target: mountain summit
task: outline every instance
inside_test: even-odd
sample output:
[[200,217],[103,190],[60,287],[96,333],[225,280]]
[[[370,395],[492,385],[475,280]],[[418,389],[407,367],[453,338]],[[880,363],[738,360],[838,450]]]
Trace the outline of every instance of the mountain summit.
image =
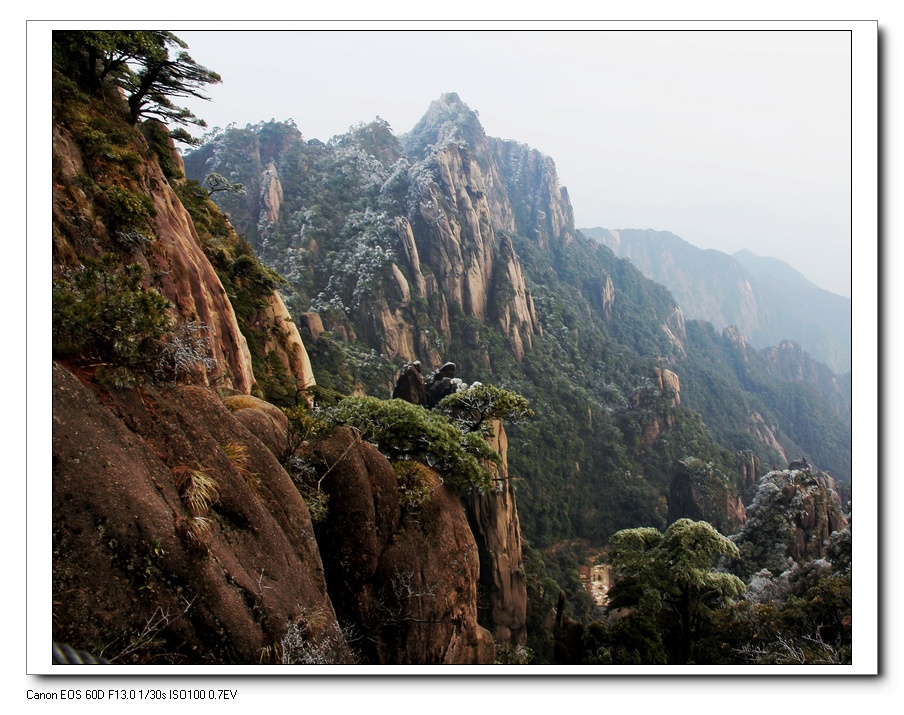
[[424,158],[430,147],[440,147],[455,142],[462,142],[475,147],[486,141],[486,135],[476,112],[471,109],[461,99],[457,93],[445,93],[436,100],[432,101],[427,111],[410,132],[401,136],[400,140],[407,153],[413,157]]

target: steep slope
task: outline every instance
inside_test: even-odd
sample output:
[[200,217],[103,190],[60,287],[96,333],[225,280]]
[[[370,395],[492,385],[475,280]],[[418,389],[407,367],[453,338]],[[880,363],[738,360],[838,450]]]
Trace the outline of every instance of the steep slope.
[[779,259],[759,257],[748,251],[741,251],[731,256],[715,250],[698,249],[675,235],[664,231],[629,229],[611,230],[598,228],[580,229],[584,234],[610,248],[620,257],[627,258],[648,277],[666,286],[690,318],[711,322],[718,330],[734,325],[751,345],[762,349],[791,339],[837,373],[851,370],[851,305],[849,300],[820,289]]
[[[478,550],[457,492],[441,482],[449,476],[423,468],[430,498],[421,499],[419,517],[400,505],[406,488],[384,455],[343,430],[322,437],[302,431],[314,382],[306,349],[277,288],[283,279],[259,263],[248,243],[238,237],[198,182],[186,181],[167,129],[155,121],[133,123],[119,88],[94,73],[100,61],[85,48],[132,40],[134,33],[86,33],[84,43],[64,32],[54,53],[53,318],[53,638],[118,663],[166,664],[493,663],[493,637],[477,624]],[[376,621],[359,619],[353,605],[391,609]],[[323,493],[313,495],[302,477],[314,474],[328,496],[329,510],[325,515]],[[276,211],[280,192],[273,186],[266,202]],[[290,419],[273,402],[291,406]],[[365,562],[348,570],[349,556]]]
[[[54,638],[119,663],[197,664],[279,662],[279,647],[293,619],[305,617],[317,622],[306,638],[313,649],[330,647],[335,662],[351,662],[350,650],[337,625],[308,511],[293,483],[270,451],[231,414],[213,392],[193,385],[165,391],[146,386],[139,390],[103,391],[84,384],[62,366],[54,364],[53,537]],[[190,499],[204,487],[207,502]]]

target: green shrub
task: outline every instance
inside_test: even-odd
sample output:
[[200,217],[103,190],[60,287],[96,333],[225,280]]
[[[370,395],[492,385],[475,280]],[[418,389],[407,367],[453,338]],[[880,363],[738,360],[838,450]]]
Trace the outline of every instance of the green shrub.
[[329,514],[329,494],[322,489],[322,478],[318,478],[316,470],[312,465],[301,459],[296,457],[288,467],[288,471],[293,481],[308,509],[312,524],[318,524],[323,522]]
[[486,489],[492,486],[492,477],[480,461],[500,462],[499,455],[476,432],[464,436],[442,415],[401,400],[381,400],[369,397],[348,397],[326,413],[328,422],[332,426],[346,425],[356,428],[364,440],[370,443],[391,460],[421,460],[442,475],[445,482],[454,488],[464,490],[473,488]]
[[329,431],[330,427],[328,423],[319,412],[311,410],[303,403],[291,408],[282,409],[288,420],[288,427],[285,446],[279,460],[291,478],[307,506],[312,522],[316,524],[323,522],[329,514],[329,494],[322,489],[322,482],[326,475],[319,476],[317,471],[306,457],[298,454],[299,448],[306,442],[324,435]]
[[238,281],[258,295],[265,295],[286,282],[277,272],[264,266],[253,254],[253,250],[244,245],[240,245],[238,250],[252,251],[238,255],[229,268],[234,279]]
[[253,343],[257,350],[252,353],[252,364],[256,382],[263,399],[281,408],[285,408],[294,404],[298,398],[298,382],[296,378],[283,363],[278,354],[272,350],[262,355],[258,343],[252,339],[249,343],[249,348]]
[[151,232],[151,219],[157,214],[152,199],[147,195],[135,192],[120,186],[111,186],[104,193],[103,201],[106,206],[106,225],[111,232],[126,233],[133,231]]
[[155,120],[147,120],[141,124],[141,130],[149,146],[155,153],[164,176],[171,181],[184,178],[184,174],[179,167],[173,154],[173,149],[171,135],[165,124]]
[[449,395],[441,400],[438,406],[439,410],[448,416],[459,429],[464,432],[479,431],[488,435],[491,421],[497,419],[510,422],[519,422],[532,417],[534,413],[526,399],[517,393],[491,385],[475,383],[468,388]]
[[413,461],[397,461],[392,463],[398,482],[400,502],[403,508],[415,510],[431,500],[433,491],[426,468],[420,463]]
[[304,402],[289,408],[281,408],[288,420],[288,427],[285,447],[279,461],[286,467],[290,466],[298,448],[305,442],[325,435],[330,429],[330,425],[319,412],[311,411]]
[[53,281],[52,322],[54,355],[58,357],[75,356],[99,369],[116,384],[132,384],[140,373],[148,373],[156,364],[161,348],[160,339],[171,332],[172,320],[169,314],[170,303],[156,291],[142,287],[143,269],[137,264],[121,266],[115,256],[107,254],[98,261],[86,259],[83,266]]
[[313,385],[306,388],[307,394],[313,399],[315,406],[322,408],[331,407],[335,406],[346,396],[336,390],[331,389],[320,385]]

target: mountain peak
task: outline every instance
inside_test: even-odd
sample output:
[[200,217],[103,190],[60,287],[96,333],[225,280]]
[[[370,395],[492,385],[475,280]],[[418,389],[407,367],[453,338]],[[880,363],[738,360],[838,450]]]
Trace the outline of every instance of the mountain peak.
[[443,93],[437,100],[432,101],[426,113],[409,133],[402,136],[401,140],[407,152],[422,157],[427,154],[431,146],[439,147],[454,142],[464,142],[473,145],[485,139],[486,135],[476,112],[469,107],[455,92]]

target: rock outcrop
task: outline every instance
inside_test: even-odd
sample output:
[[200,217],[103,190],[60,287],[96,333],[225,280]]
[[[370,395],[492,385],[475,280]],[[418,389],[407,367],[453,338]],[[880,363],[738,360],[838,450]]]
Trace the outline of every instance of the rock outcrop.
[[[574,235],[574,223],[573,212],[567,190],[560,186],[554,162],[551,158],[522,143],[493,139],[492,150],[507,192],[508,206],[494,204],[494,215],[499,217],[497,226],[502,230],[512,231],[515,226],[521,234],[531,237],[541,250],[557,252],[567,247]],[[521,197],[516,205],[510,197]]]
[[661,395],[666,398],[673,409],[680,405],[680,381],[678,375],[670,370],[662,368],[653,368],[655,384]]
[[[134,231],[128,235],[135,241],[148,244],[148,250],[134,253],[133,260],[144,267],[147,279],[173,306],[174,317],[178,323],[196,323],[208,329],[215,338],[211,343],[210,366],[199,366],[205,381],[248,393],[254,381],[249,349],[225,290],[203,250],[194,223],[155,161],[149,161],[141,164],[128,180],[132,185],[124,190],[148,197],[153,204],[152,237]],[[77,263],[76,255],[96,256],[103,252],[103,246],[121,245],[125,239],[107,228],[109,221],[100,207],[87,200],[85,192],[77,187],[86,162],[78,145],[65,127],[55,124],[53,138],[55,264],[70,265]]]
[[651,386],[636,389],[630,399],[631,409],[640,411],[643,415],[642,438],[644,447],[648,449],[652,447],[662,434],[674,426],[675,412],[680,403],[680,381],[677,374],[668,369],[656,367],[652,371],[653,382]]
[[521,360],[537,329],[529,307],[527,290],[518,258],[507,235],[497,232],[494,222],[499,214],[491,211],[484,174],[476,155],[467,147],[459,144],[448,144],[437,148],[424,160],[425,168],[418,176],[416,213],[410,216],[410,225],[417,241],[420,261],[430,268],[443,292],[446,303],[481,321],[492,320],[509,339],[515,358]]
[[455,392],[457,388],[461,383],[460,379],[456,380],[456,366],[454,362],[446,362],[429,375],[424,382],[425,392],[425,406],[431,408],[435,407],[441,400]]
[[[488,441],[500,458],[499,464],[489,463],[485,465],[493,477],[494,488],[483,492],[474,491],[463,496],[468,522],[477,546],[479,557],[478,617],[480,624],[488,630],[497,644],[516,646],[526,643],[527,587],[523,566],[520,522],[508,470],[508,440],[502,421],[492,420]],[[427,378],[425,391],[419,364],[405,366],[398,377],[393,397],[432,407],[455,389],[455,363],[447,362]],[[425,402],[417,402],[423,393]]]
[[754,411],[750,416],[750,431],[756,440],[774,450],[785,463],[789,461],[785,453],[785,448],[778,438],[775,426],[768,424],[763,416],[759,413]]
[[393,399],[401,399],[416,405],[427,405],[427,398],[424,379],[421,374],[421,365],[419,360],[403,366],[395,386],[391,395]]
[[[191,385],[162,390],[147,385],[137,389],[106,391],[82,383],[62,365],[53,364],[53,565],[54,637],[120,663],[208,664],[278,662],[281,644],[293,619],[318,613],[317,624],[305,636],[313,648],[339,633],[308,509],[291,480],[268,449],[206,388]],[[333,662],[350,661],[348,645],[342,638],[333,640]]]
[[788,569],[791,565],[825,557],[832,533],[843,530],[848,523],[842,507],[834,480],[828,475],[806,465],[802,468],[769,472],[761,478],[755,498],[747,510],[748,519],[740,533],[733,537],[741,552],[741,568],[750,575],[766,568],[776,575]]
[[799,470],[795,469],[787,471],[788,476],[782,490],[783,502],[787,505],[793,526],[793,537],[788,549],[789,556],[800,562],[825,556],[829,538],[833,532],[842,530],[847,524],[847,520],[843,512],[834,480],[828,475],[821,473],[814,473],[808,468]]
[[456,494],[443,486],[438,475],[425,467],[422,472],[432,496],[417,508],[404,508],[400,502],[398,481],[390,463],[373,447],[361,441],[353,431],[341,428],[332,436],[313,444],[304,454],[316,470],[330,501],[327,518],[316,527],[330,595],[341,622],[359,638],[354,643],[360,662],[375,664],[492,664],[495,652],[491,635],[477,624],[477,583],[479,566],[477,548]]
[[500,466],[490,465],[496,487],[483,493],[471,493],[465,499],[469,523],[477,543],[480,560],[480,578],[478,596],[478,621],[491,632],[497,644],[519,645],[526,643],[527,595],[526,577],[522,562],[521,532],[515,497],[508,474],[508,439],[501,421],[494,421],[492,425],[494,436],[489,441],[501,458]]
[[676,347],[681,355],[685,354],[686,329],[684,313],[680,307],[676,306],[667,319],[662,328],[670,340]]
[[736,453],[736,463],[739,469],[741,476],[739,483],[739,488],[745,505],[751,502],[755,494],[759,471],[759,460],[757,456],[753,451],[747,450]]
[[298,390],[302,392],[316,384],[310,359],[297,327],[278,292],[273,291],[258,310],[254,320],[255,326],[266,337],[261,348],[265,355],[273,354],[287,372],[294,377]]
[[283,197],[282,187],[275,164],[271,160],[262,174],[260,201],[261,205],[261,214],[259,220],[269,230],[279,222],[280,212],[280,207]]

